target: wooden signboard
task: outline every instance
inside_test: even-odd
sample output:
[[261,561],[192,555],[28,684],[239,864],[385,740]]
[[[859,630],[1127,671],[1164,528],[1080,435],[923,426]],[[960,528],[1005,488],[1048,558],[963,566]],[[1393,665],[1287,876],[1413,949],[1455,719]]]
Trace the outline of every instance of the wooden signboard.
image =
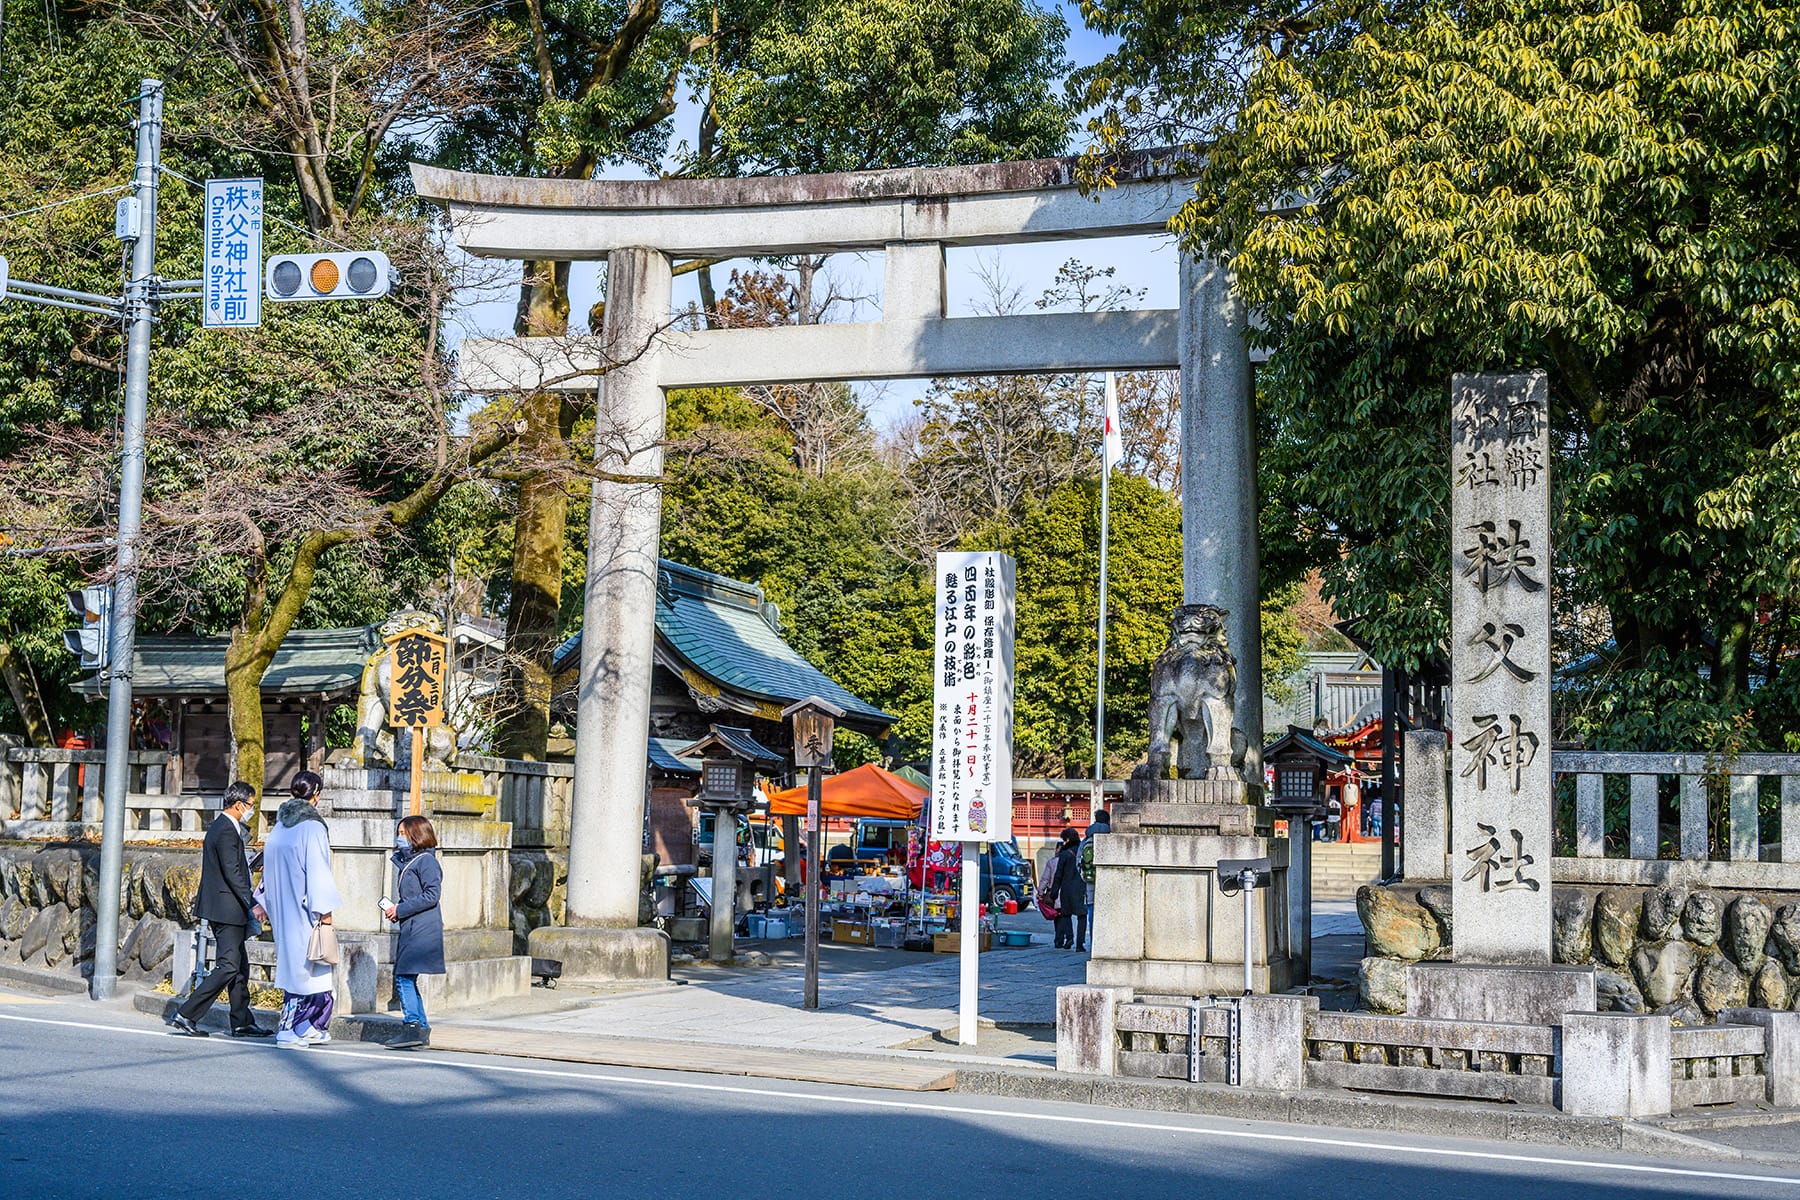
[[410,813],[418,815],[421,809],[425,730],[443,724],[448,642],[442,635],[421,629],[402,632],[386,639],[392,655],[389,722],[392,727],[411,730]]

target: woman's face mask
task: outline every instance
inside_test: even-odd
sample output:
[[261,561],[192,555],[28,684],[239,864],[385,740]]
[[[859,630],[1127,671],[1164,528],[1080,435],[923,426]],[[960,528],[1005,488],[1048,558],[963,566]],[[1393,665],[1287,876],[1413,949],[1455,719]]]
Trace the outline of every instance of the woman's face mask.
[[411,841],[403,834],[396,834],[394,841],[395,849],[404,851],[411,848]]

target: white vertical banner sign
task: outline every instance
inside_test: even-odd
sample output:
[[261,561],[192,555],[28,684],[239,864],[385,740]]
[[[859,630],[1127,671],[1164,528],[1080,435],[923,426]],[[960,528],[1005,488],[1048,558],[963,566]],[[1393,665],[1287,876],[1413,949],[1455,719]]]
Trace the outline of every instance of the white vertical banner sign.
[[1016,570],[1012,557],[996,552],[943,552],[936,560],[937,640],[934,662],[934,725],[931,800],[931,838],[962,843],[960,1043],[972,1045],[976,1041],[981,848],[988,842],[1011,838],[1014,638]]
[[1550,673],[1551,591],[1549,414],[1546,376],[1534,373],[1457,375],[1452,383],[1451,724],[1453,733],[1452,892],[1458,962],[1548,965],[1552,954],[1552,806]]
[[205,186],[204,251],[202,310],[203,327],[211,328],[257,327],[261,324],[263,236],[263,180],[259,178],[208,180]]

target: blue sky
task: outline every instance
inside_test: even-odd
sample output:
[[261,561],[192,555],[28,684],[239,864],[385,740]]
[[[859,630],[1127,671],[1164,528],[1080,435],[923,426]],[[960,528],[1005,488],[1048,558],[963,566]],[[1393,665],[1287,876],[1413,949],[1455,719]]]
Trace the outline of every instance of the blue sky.
[[[951,251],[947,258],[948,303],[951,315],[967,315],[986,305],[989,289],[983,276],[1000,279],[1028,303],[1039,297],[1050,285],[1060,264],[1074,256],[1092,265],[1116,268],[1111,284],[1143,292],[1142,307],[1175,307],[1177,264],[1170,238],[1135,237],[1094,240],[1081,243],[1045,243]],[[853,308],[840,309],[833,319],[872,319],[878,316],[882,269],[880,254],[833,256],[825,271],[839,293],[863,299]],[[496,287],[463,308],[458,320],[464,334],[510,336],[515,303],[513,288]],[[929,383],[911,379],[862,388],[878,428],[884,428],[906,414]],[[1108,40],[1084,26],[1077,4],[1063,0],[1058,6],[1071,29],[1067,55],[1077,67],[1097,62],[1108,50]],[[572,326],[582,326],[598,292],[598,263],[574,263],[571,273]],[[691,274],[676,280],[675,303],[678,309],[698,303],[697,283]],[[691,103],[677,113],[677,140],[691,136],[696,123]],[[645,178],[647,173],[635,167],[614,167],[602,172],[608,178]],[[715,278],[722,287],[733,266],[753,265],[746,261],[715,267]],[[1073,150],[1081,147],[1079,132]]]

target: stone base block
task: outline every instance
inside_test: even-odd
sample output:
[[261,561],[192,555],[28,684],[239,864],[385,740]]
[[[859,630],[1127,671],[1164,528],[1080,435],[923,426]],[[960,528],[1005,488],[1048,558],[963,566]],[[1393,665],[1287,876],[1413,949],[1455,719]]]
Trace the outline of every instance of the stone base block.
[[[1256,991],[1282,991],[1304,981],[1288,944],[1287,894],[1288,840],[1242,836],[1116,832],[1095,842],[1095,905],[1093,949],[1085,981],[1090,985],[1130,987],[1139,992],[1190,996],[1242,994],[1246,955],[1252,965],[1252,983]],[[1216,869],[1220,860],[1266,858],[1272,862],[1273,886],[1252,892],[1254,907],[1246,947],[1245,894],[1220,888]]]
[[659,982],[669,979],[669,936],[652,928],[544,927],[530,932],[528,957],[557,960],[563,964],[562,982],[572,983]]
[[1239,1003],[1240,1025],[1240,1079],[1243,1086],[1297,1092],[1304,1086],[1305,1038],[1308,1017],[1319,1010],[1319,1000],[1313,996],[1253,995],[1244,997]]
[[1253,836],[1268,829],[1272,819],[1267,811],[1240,799],[1236,802],[1124,802],[1114,805],[1114,833],[1168,833],[1207,836]]
[[[1163,960],[1106,959],[1095,957],[1088,962],[1086,977],[1090,986],[1129,988],[1140,994],[1186,999],[1209,996],[1234,997],[1244,994],[1244,968],[1241,962],[1187,962]],[[1263,994],[1287,991],[1301,983],[1298,964],[1285,955],[1271,961],[1254,963],[1250,972],[1254,991]]]
[[1203,779],[1129,779],[1125,786],[1125,803],[1136,805],[1186,804],[1223,805],[1242,805],[1253,802],[1260,797],[1261,788],[1254,788],[1240,779],[1227,777]]
[[1616,1118],[1634,1118],[1669,1115],[1672,1102],[1671,1057],[1671,1022],[1668,1016],[1568,1012],[1561,1018],[1562,1034],[1561,1109],[1569,1115]]
[[531,960],[528,956],[510,956],[446,962],[447,972],[441,975],[423,975],[419,977],[419,988],[428,1013],[473,1008],[495,1001],[528,995],[531,984]]
[[1414,963],[1407,971],[1407,1015],[1417,1018],[1550,1025],[1561,1025],[1565,1013],[1596,1011],[1596,971],[1590,967],[1558,966],[1511,966],[1441,962]]
[[1116,1021],[1118,1005],[1132,1001],[1131,989],[1075,985],[1057,988],[1057,1046],[1056,1069],[1060,1072],[1108,1076],[1116,1074]]

